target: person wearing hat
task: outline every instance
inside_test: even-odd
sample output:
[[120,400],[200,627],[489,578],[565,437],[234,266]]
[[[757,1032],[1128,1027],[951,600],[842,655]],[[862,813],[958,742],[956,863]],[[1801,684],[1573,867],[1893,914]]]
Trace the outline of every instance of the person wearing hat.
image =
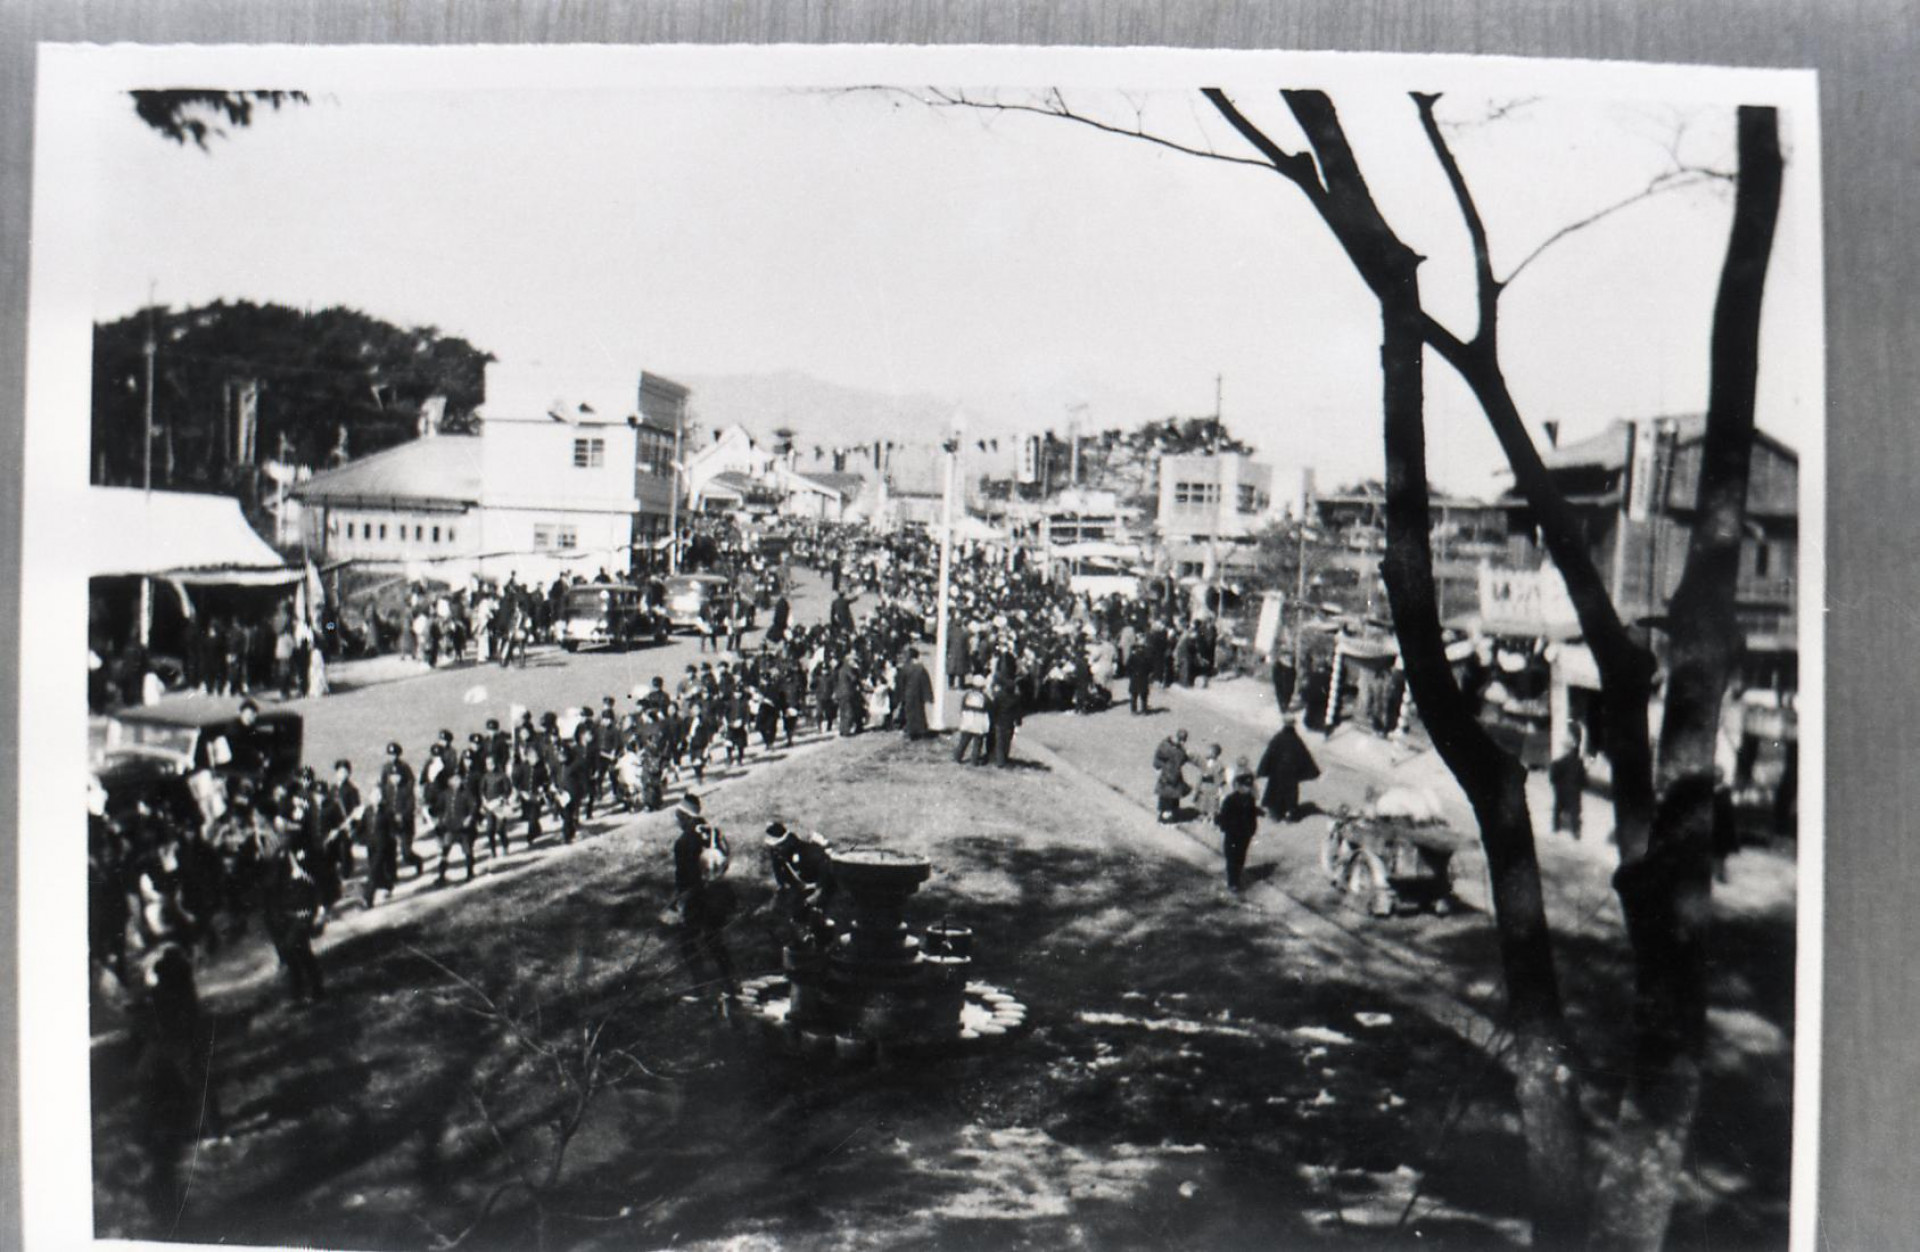
[[477,789],[478,809],[476,819],[485,836],[490,858],[507,853],[507,828],[514,810],[514,790],[509,767],[509,753],[493,749],[482,756]]
[[453,737],[450,731],[443,729],[439,733],[434,744],[428,749],[428,757],[419,774],[419,807],[422,814],[428,821],[433,821],[441,809],[445,792],[456,771],[457,761],[453,748]]
[[583,808],[593,785],[593,764],[588,751],[577,744],[563,744],[559,746],[562,760],[558,791],[555,798],[562,824],[563,842],[569,845],[575,841]]
[[362,802],[360,792],[352,780],[352,765],[350,760],[342,758],[334,762],[334,781],[326,790],[320,806],[320,816],[324,845],[334,856],[337,874],[344,879],[352,876],[354,871],[353,830],[361,815]]
[[458,845],[464,852],[467,882],[475,877],[475,848],[479,810],[479,772],[474,753],[468,752],[461,757],[454,774],[440,794],[440,804],[434,815],[441,850],[436,885],[445,883],[452,851]]
[[731,860],[724,834],[703,819],[699,798],[690,793],[683,798],[675,814],[681,828],[673,849],[675,868],[675,895],[671,911],[678,917],[678,935],[682,958],[696,988],[704,983],[704,967],[711,963],[728,996],[738,994],[738,985],[731,958],[724,941],[724,929],[735,911],[736,900],[731,886],[722,880]]
[[770,871],[775,887],[774,911],[789,927],[788,941],[820,930],[832,895],[831,852],[826,842],[817,835],[806,836],[777,821],[767,827],[764,842]]
[[390,741],[386,748],[387,761],[379,777],[378,788],[383,807],[387,810],[393,835],[397,842],[399,859],[411,866],[417,876],[424,871],[424,860],[414,852],[416,813],[415,776],[411,767],[404,759],[402,745]]
[[[531,848],[540,836],[540,821],[543,797],[549,788],[549,777],[545,765],[534,742],[530,739],[522,739],[517,746],[515,759],[508,773],[514,800],[527,827],[527,847]],[[502,842],[504,847],[505,841],[503,829]]]

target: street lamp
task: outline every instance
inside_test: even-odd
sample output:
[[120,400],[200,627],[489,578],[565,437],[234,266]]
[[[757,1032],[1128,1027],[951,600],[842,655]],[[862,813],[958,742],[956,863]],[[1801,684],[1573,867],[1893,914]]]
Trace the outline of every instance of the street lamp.
[[939,564],[935,645],[935,699],[930,723],[932,730],[946,730],[945,705],[950,678],[948,671],[948,646],[954,499],[959,455],[966,426],[964,414],[956,412],[952,419],[950,435],[946,443],[946,472],[943,503],[943,521]]

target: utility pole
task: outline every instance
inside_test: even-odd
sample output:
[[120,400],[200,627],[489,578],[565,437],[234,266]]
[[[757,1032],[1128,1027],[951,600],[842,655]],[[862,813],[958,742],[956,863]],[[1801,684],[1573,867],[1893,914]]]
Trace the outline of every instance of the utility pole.
[[153,321],[152,299],[153,293],[150,285],[146,333],[143,345],[144,365],[144,429],[143,452],[143,490],[150,499],[152,483],[152,451],[154,427],[154,377],[157,346]]
[[1080,485],[1078,446],[1081,424],[1089,406],[1084,403],[1069,405],[1070,471],[1070,486],[1076,488]]
[[1223,375],[1216,373],[1216,401],[1211,432],[1210,453],[1216,498],[1212,503],[1208,552],[1214,591],[1212,611],[1217,618],[1222,604],[1222,581],[1218,550],[1221,511],[1225,506],[1225,476],[1220,457],[1220,436],[1222,420]]
[[963,417],[956,413],[946,447],[947,458],[943,506],[943,521],[938,575],[937,614],[935,635],[934,704],[929,726],[936,731],[945,731],[945,708],[949,680],[947,655],[948,648],[954,497],[960,446],[965,427]]
[[680,488],[683,472],[681,463],[683,434],[685,419],[685,398],[676,407],[674,429],[674,439],[670,465],[670,487],[668,553],[670,575],[677,575],[679,571],[679,539],[677,525]]
[[[150,281],[145,337],[143,345],[144,371],[143,497],[150,526],[154,421],[154,377],[157,346],[155,334],[153,309],[155,284]],[[139,627],[139,641],[143,648],[149,646],[153,612],[153,595],[150,577],[143,574],[140,584]]]

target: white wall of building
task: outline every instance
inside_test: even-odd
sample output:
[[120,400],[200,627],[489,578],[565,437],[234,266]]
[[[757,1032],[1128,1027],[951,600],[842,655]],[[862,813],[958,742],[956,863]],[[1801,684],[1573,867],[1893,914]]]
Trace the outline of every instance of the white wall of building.
[[703,497],[706,485],[720,473],[737,473],[756,480],[767,477],[771,472],[777,458],[757,445],[748,431],[736,424],[720,432],[713,443],[695,452],[687,461],[688,488],[691,498],[697,501]]
[[516,573],[522,583],[547,582],[559,574],[593,577],[601,568],[618,577],[628,569],[632,529],[632,515],[622,512],[488,506],[480,511],[482,551],[477,570],[485,577],[502,579]]
[[1157,526],[1164,541],[1204,540],[1215,535],[1223,539],[1246,536],[1262,528],[1272,518],[1272,467],[1239,455],[1196,455],[1163,458],[1160,469]]

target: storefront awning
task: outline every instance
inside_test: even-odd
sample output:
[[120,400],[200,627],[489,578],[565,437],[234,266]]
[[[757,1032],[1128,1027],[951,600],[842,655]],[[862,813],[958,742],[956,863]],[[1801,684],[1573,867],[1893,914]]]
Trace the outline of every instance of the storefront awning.
[[226,496],[94,486],[89,492],[85,522],[88,577],[136,576],[163,577],[194,584],[272,585],[300,580],[303,570],[287,564],[246,522],[237,500]]

